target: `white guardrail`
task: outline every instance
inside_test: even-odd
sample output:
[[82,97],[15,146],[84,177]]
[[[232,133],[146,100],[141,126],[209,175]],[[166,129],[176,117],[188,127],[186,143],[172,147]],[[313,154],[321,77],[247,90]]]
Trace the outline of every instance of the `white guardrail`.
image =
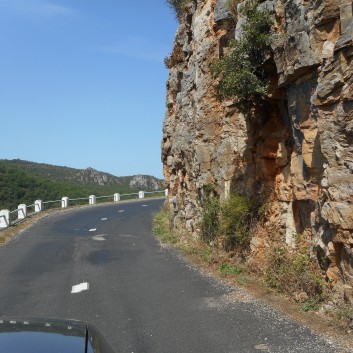
[[36,213],[41,212],[45,209],[45,206],[56,203],[60,204],[60,208],[65,208],[69,207],[69,204],[78,201],[88,201],[88,205],[96,205],[98,199],[108,199],[113,198],[114,202],[118,202],[122,200],[120,199],[127,196],[136,196],[140,199],[144,199],[146,194],[155,194],[164,193],[165,196],[168,196],[168,189],[162,190],[148,192],[144,191],[139,191],[138,193],[124,194],[115,193],[114,195],[104,196],[99,196],[91,195],[86,198],[81,198],[71,199],[67,197],[64,197],[60,200],[47,201],[37,200],[33,204],[29,205],[24,204],[20,204],[16,210],[11,211],[6,209],[0,210],[0,230],[5,229],[18,222],[26,218],[29,214],[28,210],[33,209],[32,213]]

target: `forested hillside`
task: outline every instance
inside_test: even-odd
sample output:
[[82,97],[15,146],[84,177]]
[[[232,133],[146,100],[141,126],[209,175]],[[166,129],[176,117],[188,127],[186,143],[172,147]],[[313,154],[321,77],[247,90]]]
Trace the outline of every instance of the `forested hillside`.
[[91,168],[84,170],[70,168],[17,160],[0,160],[0,209],[15,209],[20,203],[31,204],[36,200],[40,199],[44,201],[57,200],[65,196],[72,198],[88,197],[90,195],[103,196],[112,195],[115,193],[129,193],[136,192],[140,190],[150,190],[163,189],[163,185],[162,181],[150,176],[138,176],[118,177],[105,173],[98,172]]

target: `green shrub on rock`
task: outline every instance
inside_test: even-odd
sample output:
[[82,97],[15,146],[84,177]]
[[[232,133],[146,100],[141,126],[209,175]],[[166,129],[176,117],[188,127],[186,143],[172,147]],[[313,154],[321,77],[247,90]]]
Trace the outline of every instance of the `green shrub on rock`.
[[252,203],[247,197],[239,194],[231,194],[224,202],[221,207],[220,222],[220,233],[224,240],[224,245],[225,249],[230,249],[236,247],[244,247],[249,243],[251,236],[251,227],[252,219],[255,217],[254,212],[256,212]]
[[211,67],[213,75],[218,80],[215,88],[218,96],[221,100],[228,98],[234,98],[240,107],[244,109],[248,105],[263,98],[267,94],[268,88],[264,72],[261,66],[264,62],[268,54],[271,35],[272,17],[268,9],[258,10],[258,0],[249,0],[243,2],[240,12],[246,19],[242,25],[240,37],[231,43],[232,52],[217,60]]
[[213,192],[207,187],[204,192],[205,193],[202,200],[202,212],[200,224],[199,223],[201,234],[201,238],[204,242],[209,243],[213,242],[219,234],[219,220],[220,206],[220,202],[217,196],[213,194]]
[[222,244],[225,250],[239,249],[243,250],[247,248],[250,242],[252,228],[255,222],[264,216],[264,200],[260,197],[256,199],[251,199],[247,196],[239,193],[233,193],[221,203],[219,199],[212,191],[206,188],[202,200],[202,211],[201,215],[200,228],[201,239],[207,243],[218,241],[218,244]]

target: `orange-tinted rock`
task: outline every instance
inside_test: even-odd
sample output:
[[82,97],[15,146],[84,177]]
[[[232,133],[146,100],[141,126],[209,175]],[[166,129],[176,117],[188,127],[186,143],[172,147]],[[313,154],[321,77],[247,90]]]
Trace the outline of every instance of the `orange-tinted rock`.
[[272,216],[265,227],[268,231],[259,231],[251,243],[252,257],[261,259],[269,245],[274,242],[295,246],[295,238],[298,233],[309,232],[313,249],[321,248],[331,262],[326,276],[337,285],[353,286],[352,253],[353,207],[353,22],[351,0],[325,0],[318,2],[283,0],[268,0],[260,4],[272,10],[276,18],[272,44],[273,57],[264,65],[271,85],[267,105],[249,115],[244,115],[229,101],[220,102],[216,97],[210,67],[220,54],[228,52],[227,44],[232,37],[239,35],[241,17],[234,35],[229,24],[229,14],[224,7],[227,1],[197,0],[191,4],[176,33],[174,63],[171,69],[167,86],[167,111],[163,129],[162,156],[165,177],[174,207],[176,225],[188,229],[197,237],[197,226],[200,216],[200,196],[205,185],[211,185],[223,200],[235,188],[255,197],[260,193],[272,193]]

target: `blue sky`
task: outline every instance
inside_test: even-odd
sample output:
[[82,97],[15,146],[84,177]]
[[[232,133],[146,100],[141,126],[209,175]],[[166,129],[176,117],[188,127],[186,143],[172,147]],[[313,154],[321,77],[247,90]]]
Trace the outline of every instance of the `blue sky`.
[[119,176],[138,174],[148,174],[162,177],[162,165],[160,159],[160,146],[162,135],[162,124],[165,112],[166,82],[168,75],[162,60],[171,50],[177,25],[174,14],[165,4],[164,0],[139,0],[131,1],[107,0],[0,0],[0,159],[21,159],[76,168],[90,167]]

